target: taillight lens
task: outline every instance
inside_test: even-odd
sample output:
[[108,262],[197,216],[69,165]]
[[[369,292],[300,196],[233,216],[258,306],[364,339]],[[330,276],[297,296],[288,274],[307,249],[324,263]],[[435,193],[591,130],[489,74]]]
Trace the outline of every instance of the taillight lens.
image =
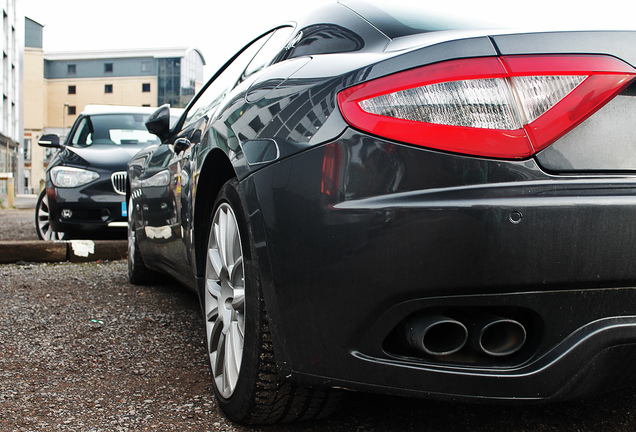
[[627,86],[636,77],[636,70],[618,59],[607,56],[564,55],[560,56],[509,56],[465,59],[443,62],[382,77],[344,90],[338,94],[339,106],[347,122],[356,128],[389,139],[436,149],[480,156],[503,158],[525,158],[546,147],[599,109]]

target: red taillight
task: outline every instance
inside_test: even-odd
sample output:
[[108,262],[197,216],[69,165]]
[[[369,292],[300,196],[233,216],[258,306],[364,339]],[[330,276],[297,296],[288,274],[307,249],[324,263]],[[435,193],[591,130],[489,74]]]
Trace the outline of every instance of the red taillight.
[[383,77],[343,90],[338,95],[338,103],[347,122],[355,128],[389,139],[436,149],[473,155],[502,158],[525,158],[546,147],[591,115],[626,87],[636,77],[636,70],[618,59],[607,56],[562,55],[558,56],[538,56],[528,55],[462,59],[433,64]]

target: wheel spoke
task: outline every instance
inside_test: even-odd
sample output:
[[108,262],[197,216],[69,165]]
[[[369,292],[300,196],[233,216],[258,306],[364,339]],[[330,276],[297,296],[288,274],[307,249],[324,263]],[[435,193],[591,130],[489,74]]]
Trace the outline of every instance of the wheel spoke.
[[241,256],[237,261],[235,265],[230,273],[230,278],[232,289],[232,305],[233,309],[238,310],[242,310],[244,302],[244,298],[245,294],[244,285],[243,260]]
[[[221,258],[218,249],[210,248],[208,251],[208,261],[211,265],[214,273],[214,279],[219,282],[222,272],[223,266]],[[208,275],[209,279],[211,275]]]
[[227,231],[228,215],[226,211],[220,211],[217,227],[216,234],[217,232],[216,242],[220,256],[222,262],[223,268],[227,268],[228,264],[227,257],[227,239],[226,237]]
[[205,304],[206,318],[208,322],[213,322],[218,319],[219,313],[218,304],[219,306],[218,299],[220,293],[218,284],[216,282],[207,280],[206,283],[206,299]]
[[49,212],[48,199],[47,195],[45,194],[42,199],[41,204],[40,210],[48,216]]
[[233,286],[237,286],[242,287],[244,286],[243,261],[242,257],[240,257],[235,260],[235,262],[228,271],[229,275],[229,279]]
[[237,354],[242,356],[242,349],[238,352],[237,352],[234,332],[231,327],[225,337],[225,368],[224,372],[226,375],[227,386],[229,391],[232,392],[238,378],[240,363],[240,357],[237,358]]
[[206,281],[206,291],[215,303],[219,302],[222,295],[222,288],[220,284],[216,280],[208,278]]
[[237,375],[240,369],[241,362],[244,343],[243,335],[240,329],[237,320],[231,324],[229,335],[229,339],[231,346],[231,350],[235,368]]
[[229,365],[227,357],[224,359],[223,368],[223,392],[228,394],[232,394],[232,387],[231,378],[232,380],[231,374],[229,370]]
[[225,367],[226,360],[225,343],[225,335],[221,334],[217,342],[216,349],[216,364],[214,370],[215,376],[223,375]]
[[226,255],[226,261],[228,268],[236,263],[237,258],[241,256],[240,243],[237,241],[238,237],[238,233],[235,219],[234,219],[233,215],[229,214],[228,213],[227,218],[225,238],[227,248],[225,251]]
[[234,290],[234,294],[232,298],[231,303],[232,308],[236,311],[242,311],[244,307],[245,297],[244,293],[244,289],[239,289],[235,288]]

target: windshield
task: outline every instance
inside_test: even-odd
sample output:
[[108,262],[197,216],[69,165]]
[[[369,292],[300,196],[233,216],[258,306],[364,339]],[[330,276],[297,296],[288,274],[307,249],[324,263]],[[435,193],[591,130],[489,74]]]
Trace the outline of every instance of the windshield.
[[82,117],[71,139],[70,144],[75,147],[86,147],[95,145],[140,146],[144,147],[151,144],[159,144],[160,142],[158,137],[148,132],[145,126],[145,121],[149,115],[141,114],[107,114],[103,115],[95,115]]

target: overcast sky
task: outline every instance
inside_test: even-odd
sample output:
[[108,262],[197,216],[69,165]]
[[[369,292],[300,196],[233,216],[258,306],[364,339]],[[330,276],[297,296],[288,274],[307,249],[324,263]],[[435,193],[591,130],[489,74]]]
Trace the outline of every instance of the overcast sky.
[[[205,79],[240,47],[261,32],[276,24],[303,16],[322,4],[331,3],[337,0],[172,0],[16,0],[26,16],[44,25],[44,51],[49,52],[83,50],[192,47],[200,49],[208,65],[205,70]],[[504,27],[527,27],[539,29],[573,28],[626,29],[636,30],[636,5],[634,0],[614,0],[590,3],[561,0],[535,0],[525,1],[503,0],[445,0],[441,1],[410,0],[410,2],[465,17],[484,19]]]

